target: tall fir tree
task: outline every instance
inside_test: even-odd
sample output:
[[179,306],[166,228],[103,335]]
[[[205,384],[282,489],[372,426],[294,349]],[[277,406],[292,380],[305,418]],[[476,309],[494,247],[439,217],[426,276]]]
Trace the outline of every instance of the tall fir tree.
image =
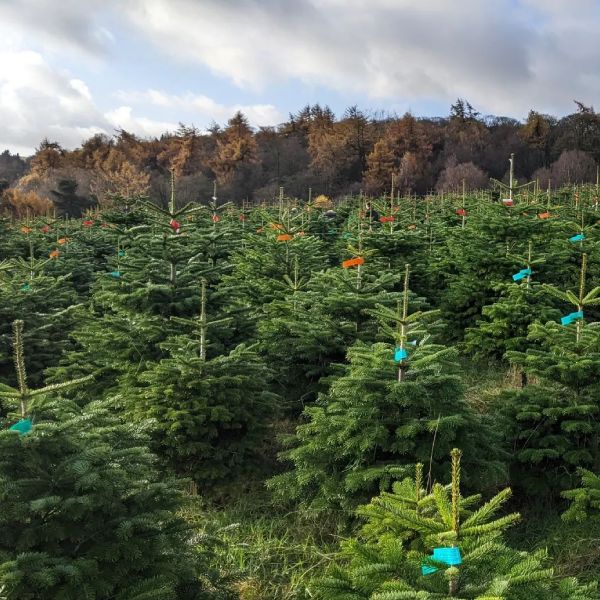
[[64,353],[73,347],[69,335],[75,326],[77,309],[80,300],[74,288],[69,274],[54,276],[47,272],[50,264],[56,260],[52,258],[35,258],[33,244],[29,247],[31,254],[27,259],[19,257],[5,262],[0,283],[0,376],[14,383],[14,376],[10,363],[11,323],[15,320],[22,320],[26,323],[25,336],[29,350],[30,370],[30,378],[37,385],[41,383],[45,369],[57,365]]
[[507,352],[508,359],[537,381],[518,391],[506,392],[499,397],[499,409],[508,419],[508,443],[513,449],[511,480],[515,482],[515,487],[539,498],[555,498],[559,492],[573,485],[577,467],[583,467],[594,470],[600,468],[600,458],[597,397],[600,372],[600,332],[595,323],[585,323],[583,309],[600,304],[600,286],[586,292],[587,255],[583,254],[580,271],[579,291],[563,291],[548,285],[543,288],[555,298],[577,310],[563,318],[560,322],[534,323],[530,328],[528,339],[531,344],[525,352]]
[[[544,257],[534,257],[532,251],[532,243],[530,240],[527,254],[523,256],[511,256],[522,269],[514,274],[512,283],[498,285],[496,289],[500,294],[498,301],[482,308],[482,317],[474,328],[468,329],[466,333],[464,347],[467,352],[481,358],[493,358],[500,362],[507,351],[526,351],[529,343],[527,337],[529,327],[534,321],[545,322],[558,319],[560,314],[556,306],[557,302],[548,296],[537,279],[537,267],[545,262]],[[527,378],[523,372],[523,385]]]
[[283,398],[286,415],[296,417],[303,408],[315,400],[319,391],[324,391],[329,377],[333,371],[333,364],[344,361],[348,343],[354,339],[355,331],[354,323],[336,318],[325,309],[320,294],[308,289],[310,281],[307,277],[301,277],[297,266],[292,277],[285,275],[282,285],[286,291],[286,297],[271,302],[263,307],[264,317],[258,320],[257,331],[261,352],[274,371],[273,381],[277,391]]
[[[149,202],[142,201],[143,222],[129,229],[127,237],[113,254],[104,271],[97,274],[90,301],[81,314],[78,326],[71,334],[78,345],[52,373],[52,377],[76,376],[90,373],[94,374],[94,394],[103,394],[136,385],[138,375],[164,355],[159,345],[178,332],[179,328],[169,317],[190,317],[199,309],[198,284],[202,277],[218,282],[222,265],[216,262],[211,245],[215,240],[206,238],[205,231],[211,225],[188,220],[206,211],[205,207],[194,206],[190,204],[178,209],[173,194],[168,209],[163,209]],[[230,329],[223,332],[225,339],[231,333]]]
[[0,386],[0,398],[22,416],[16,427],[0,432],[0,476],[3,510],[0,519],[0,581],[7,598],[25,600],[53,598],[71,600],[83,598],[104,599],[200,599],[202,591],[187,548],[190,532],[176,512],[182,505],[180,486],[173,480],[159,480],[153,457],[146,448],[147,436],[139,426],[125,425],[100,402],[91,402],[84,408],[59,396],[60,391],[85,382],[76,380],[36,389],[28,388],[22,335],[23,323],[17,320],[14,325],[14,356],[18,387]]
[[342,367],[340,376],[333,381],[328,392],[320,396],[318,402],[305,410],[305,420],[286,441],[290,448],[281,454],[283,460],[292,464],[292,470],[271,480],[270,485],[285,498],[294,499],[315,510],[329,510],[334,507],[350,510],[378,489],[387,487],[394,478],[403,477],[415,462],[428,462],[431,466],[431,478],[436,479],[444,469],[449,450],[458,439],[471,450],[473,458],[467,466],[471,481],[495,481],[502,469],[494,444],[495,435],[484,417],[479,415],[465,402],[455,350],[429,341],[424,322],[432,314],[409,311],[408,267],[402,303],[395,312],[380,306],[377,312],[384,332],[395,344],[379,343],[369,346],[359,343],[348,350],[348,366]]
[[269,391],[270,371],[254,348],[241,345],[223,354],[209,352],[211,327],[223,323],[223,319],[209,320],[207,316],[206,281],[202,284],[200,316],[196,319],[173,318],[179,323],[187,326],[189,333],[173,336],[160,346],[168,352],[169,356],[148,367],[147,371],[140,375],[138,386],[121,396],[123,409],[135,421],[153,420],[154,449],[178,472],[190,476],[198,483],[223,484],[235,476],[255,470],[260,464],[260,450],[277,409],[277,397]]
[[547,233],[551,225],[532,216],[522,216],[516,209],[499,206],[484,206],[469,217],[466,227],[455,227],[448,231],[445,243],[436,248],[436,254],[431,263],[432,277],[441,289],[439,305],[449,323],[449,333],[460,340],[468,327],[473,327],[480,316],[483,306],[491,304],[498,298],[493,288],[510,277],[513,261],[509,254],[518,250],[524,239],[535,241],[540,236]]

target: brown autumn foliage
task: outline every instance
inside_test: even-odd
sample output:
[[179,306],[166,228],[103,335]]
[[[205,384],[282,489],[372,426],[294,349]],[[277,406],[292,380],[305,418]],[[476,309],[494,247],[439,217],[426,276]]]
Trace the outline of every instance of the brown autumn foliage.
[[0,212],[4,214],[9,214],[16,218],[23,218],[29,216],[45,215],[52,211],[53,203],[49,200],[40,196],[35,192],[31,191],[24,191],[14,188],[10,188],[4,191],[0,200]]
[[112,168],[105,166],[95,170],[90,185],[90,191],[97,200],[100,207],[108,207],[114,204],[115,198],[119,198],[129,200],[133,198],[147,196],[150,186],[150,174],[143,172],[126,160],[124,160],[119,166]]
[[217,136],[217,143],[216,154],[210,162],[210,166],[214,172],[219,183],[229,183],[234,179],[235,175],[242,167],[251,165],[257,161],[257,144],[252,130],[245,116],[239,110],[229,121],[224,131]]
[[450,159],[441,174],[436,185],[436,190],[440,192],[455,192],[463,190],[463,183],[465,190],[481,189],[487,185],[488,179],[484,171],[471,162],[459,163],[454,159]]
[[399,116],[368,112],[350,106],[339,119],[327,106],[307,105],[280,125],[253,129],[244,115],[238,111],[223,128],[215,123],[206,132],[185,124],[156,138],[144,139],[122,129],[113,136],[96,134],[74,150],[66,150],[55,142],[44,139],[30,160],[8,153],[0,153],[0,190],[10,187],[51,199],[61,180],[76,180],[78,196],[87,202],[105,205],[118,196],[129,198],[146,194],[163,204],[170,193],[170,170],[176,173],[179,200],[208,201],[213,194],[213,183],[217,181],[219,199],[241,202],[246,199],[271,200],[283,186],[286,196],[308,199],[323,193],[331,197],[364,191],[370,194],[389,193],[392,185],[396,193],[426,194],[435,187],[447,189],[461,185],[463,178],[468,186],[485,185],[489,178],[505,179],[510,155],[516,154],[516,176],[520,182],[536,177],[555,186],[571,181],[596,180],[593,165],[600,163],[600,114],[579,102],[574,113],[558,119],[532,110],[524,122],[508,117],[482,116],[466,101],[458,99],[446,117],[422,118],[409,114]]
[[157,163],[166,171],[174,171],[176,176],[180,178],[202,172],[207,173],[207,164],[214,154],[215,146],[214,140],[209,137],[202,135],[196,127],[186,127],[182,123],[176,133],[163,141],[163,148],[157,156]]
[[413,190],[424,173],[428,161],[432,153],[433,146],[426,124],[407,113],[404,117],[391,123],[388,127],[383,138],[376,143],[373,150],[367,158],[367,168],[364,179],[368,190],[373,193],[380,193],[391,185],[392,175],[402,193]]
[[336,120],[335,116],[329,109],[317,106],[312,110],[307,129],[308,151],[311,159],[310,164],[311,169],[319,179],[325,183],[325,191],[330,193],[338,187],[342,182],[350,180],[356,181],[360,180],[367,164],[367,153],[372,146],[373,130],[366,115],[354,107],[348,109],[341,120]]

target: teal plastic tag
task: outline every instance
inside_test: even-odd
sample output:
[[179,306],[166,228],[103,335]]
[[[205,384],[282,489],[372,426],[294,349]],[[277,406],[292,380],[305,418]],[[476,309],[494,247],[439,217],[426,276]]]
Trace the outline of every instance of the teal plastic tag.
[[[448,566],[457,566],[463,563],[460,550],[458,547],[443,547],[441,548],[434,548],[433,553],[432,560],[436,562],[444,564]],[[428,575],[436,572],[439,570],[437,567],[428,565],[421,565],[421,571],[423,575]]]
[[569,314],[561,318],[561,324],[565,326],[570,324],[575,321],[584,318],[583,311],[578,311]]
[[406,349],[402,348],[396,348],[395,350],[394,359],[396,362],[400,362],[408,358],[408,353]]
[[528,276],[532,274],[532,272],[531,268],[526,268],[513,275],[512,277],[514,281],[519,281]]
[[29,419],[22,419],[10,427],[9,429],[13,431],[17,431],[21,435],[25,435],[31,431],[32,427],[32,421]]

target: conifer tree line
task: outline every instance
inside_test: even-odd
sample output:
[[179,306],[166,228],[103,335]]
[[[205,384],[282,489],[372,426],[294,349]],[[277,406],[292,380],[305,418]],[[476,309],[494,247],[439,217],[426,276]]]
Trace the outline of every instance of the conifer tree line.
[[178,195],[184,201],[212,195],[214,180],[226,196],[235,202],[272,200],[283,186],[289,196],[306,199],[321,194],[335,197],[361,191],[375,195],[394,190],[402,194],[423,194],[433,191],[446,192],[487,187],[491,178],[505,180],[509,169],[505,159],[512,153],[519,157],[515,174],[520,181],[536,180],[543,189],[584,182],[596,182],[600,154],[600,117],[593,108],[576,101],[574,113],[560,118],[532,110],[523,121],[506,117],[481,115],[467,100],[458,99],[444,118],[424,118],[408,113],[402,116],[351,107],[338,116],[328,106],[308,105],[289,117],[285,123],[269,127],[252,127],[240,111],[225,124],[213,124],[206,132],[182,123],[177,131],[167,132],[155,139],[142,139],[122,129],[111,136],[100,133],[82,142],[81,148],[67,150],[56,140],[43,139],[32,157],[20,157],[5,150],[0,156],[0,210],[17,215],[42,214],[51,209],[76,218],[89,206],[109,207],[115,194],[126,198],[145,193],[166,205],[169,196],[168,171],[176,170]]
[[[304,599],[598,599],[600,442],[598,386],[600,371],[600,189],[596,183],[545,189],[536,184],[439,194],[349,195],[335,202],[323,195],[303,202],[284,192],[273,203],[243,208],[215,187],[192,201],[178,195],[179,172],[172,168],[164,201],[135,190],[128,195],[111,194],[111,206],[86,209],[80,218],[50,214],[0,218],[0,597],[10,599]],[[249,564],[259,533],[236,545],[234,528],[244,528],[255,513],[229,521],[228,508],[254,502],[263,520],[296,514],[297,525],[319,531],[324,546],[275,589],[278,570],[250,575]],[[221,515],[218,528],[208,522],[212,510]],[[68,202],[71,191],[63,184],[61,201]],[[288,536],[277,551],[287,553]]]

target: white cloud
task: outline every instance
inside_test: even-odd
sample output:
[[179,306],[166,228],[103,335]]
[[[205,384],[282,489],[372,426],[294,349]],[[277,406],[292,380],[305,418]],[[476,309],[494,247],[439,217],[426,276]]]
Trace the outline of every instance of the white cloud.
[[84,140],[97,133],[111,134],[117,129],[124,129],[143,137],[155,137],[178,128],[178,120],[155,119],[144,116],[144,112],[155,106],[202,119],[203,124],[213,119],[225,121],[238,110],[242,110],[254,124],[275,124],[281,122],[282,116],[273,105],[229,106],[220,104],[207,96],[187,94],[181,96],[171,95],[155,90],[140,93],[116,94],[125,103],[136,103],[136,110],[126,104],[102,111],[95,102],[91,90],[85,82],[49,65],[40,53],[31,51],[0,51],[0,151],[6,148],[22,154],[31,154],[42,139],[46,137],[68,148],[77,147]]
[[25,155],[31,154],[42,139],[46,137],[68,148],[79,146],[82,141],[97,133],[112,134],[116,128],[122,128],[142,136],[157,136],[166,131],[176,129],[177,124],[158,121],[135,115],[130,107],[123,106],[103,113],[95,104],[90,90],[85,82],[71,77],[66,73],[52,68],[39,53],[30,51],[0,52],[0,151],[7,148]]
[[71,87],[80,93],[85,98],[90,101],[92,100],[92,96],[90,91],[86,84],[82,80],[78,79],[71,79],[69,83],[70,83]]
[[105,122],[93,103],[87,86],[81,81],[70,78],[68,74],[52,69],[39,53],[28,51],[0,52],[0,147],[34,148],[44,137],[55,139],[68,146],[73,146],[79,144],[83,136],[90,133],[104,130]]
[[596,0],[463,0],[459,3],[442,0],[301,0],[283,3],[274,0],[129,0],[123,7],[137,30],[145,32],[149,41],[179,60],[202,64],[241,87],[256,90],[291,79],[344,92],[367,94],[377,101],[416,101],[427,98],[449,102],[462,95],[484,110],[523,116],[530,107],[563,113],[572,109],[572,95],[587,99],[600,92],[600,78],[596,69],[600,56],[596,33],[600,24],[600,11]]
[[[248,91],[262,90],[267,98],[271,86],[292,82],[299,95],[286,109],[295,110],[324,90],[346,94],[351,105],[357,96],[371,97],[374,107],[412,106],[417,114],[422,101],[451,104],[458,96],[465,97],[480,111],[522,117],[532,108],[560,115],[573,110],[573,98],[595,105],[600,91],[600,48],[596,33],[600,27],[600,4],[595,0],[466,0],[451,3],[445,0],[252,0],[65,0],[0,0],[0,147],[33,148],[46,135],[72,148],[90,133],[122,127],[142,135],[158,135],[179,121],[224,122],[237,110],[242,110],[254,125],[276,124],[285,117],[270,103],[220,104],[213,95],[176,91],[195,87],[171,77],[169,60],[156,60],[155,48],[188,66],[198,65]],[[132,65],[134,51],[145,57],[142,39],[154,61],[152,70],[140,69],[145,83],[131,79],[131,89],[151,88],[139,93],[118,93],[119,102],[99,104],[98,98],[111,98],[111,73]],[[107,66],[99,77],[68,72],[53,65],[82,63],[92,57]]]
[[31,39],[43,43],[48,51],[63,49],[70,51],[82,51],[91,56],[107,54],[116,40],[111,31],[102,24],[102,20],[109,8],[119,5],[115,0],[63,0],[51,2],[47,0],[1,0],[0,5],[0,24],[4,24],[9,33],[11,29],[26,31]]
[[149,104],[188,115],[193,120],[198,118],[207,123],[212,120],[222,123],[231,118],[237,111],[241,111],[249,120],[253,126],[267,125],[277,125],[285,120],[284,116],[273,104],[261,104],[245,105],[241,104],[229,105],[220,104],[208,96],[189,92],[181,95],[170,94],[154,89],[150,89],[144,92],[133,92],[119,91],[114,95],[123,101],[135,103]]
[[123,129],[144,137],[158,137],[163,133],[176,131],[178,123],[156,121],[148,118],[135,116],[131,107],[127,106],[122,106],[105,113],[105,118],[116,129]]

